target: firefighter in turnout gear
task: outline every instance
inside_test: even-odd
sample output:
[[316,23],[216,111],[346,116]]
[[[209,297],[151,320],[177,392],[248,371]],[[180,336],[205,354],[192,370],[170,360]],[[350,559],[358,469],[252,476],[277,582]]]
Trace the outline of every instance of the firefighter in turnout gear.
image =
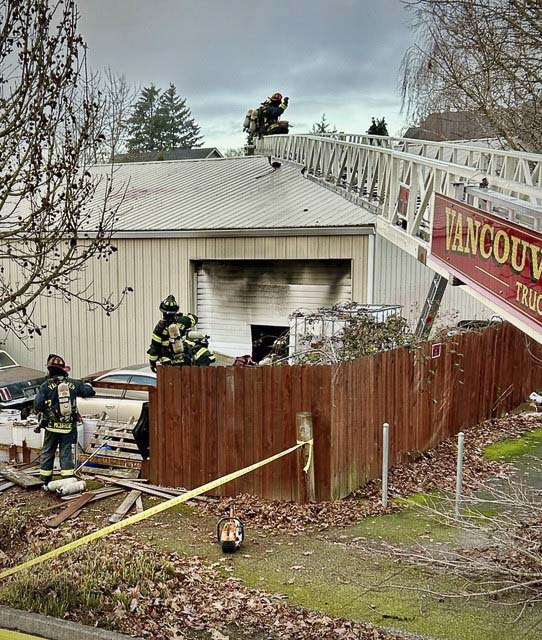
[[248,111],[243,124],[243,131],[248,133],[247,144],[253,145],[255,138],[260,138],[265,135],[286,134],[289,132],[289,122],[280,120],[279,119],[288,106],[289,101],[288,97],[283,98],[281,93],[274,93],[256,109],[252,109]]
[[281,93],[275,93],[262,104],[263,111],[264,127],[263,135],[287,134],[289,130],[288,122],[279,120],[280,117],[288,106],[289,98],[287,97],[283,98]]
[[147,352],[149,359],[151,370],[155,372],[157,364],[173,366],[185,366],[193,364],[205,366],[214,360],[214,356],[207,348],[208,344],[202,344],[201,339],[205,342],[205,336],[195,331],[191,340],[188,336],[197,323],[198,319],[196,315],[179,313],[179,306],[173,295],[169,295],[166,299],[161,302],[160,307],[163,317],[154,328],[150,346]]
[[62,357],[51,353],[47,360],[48,380],[41,385],[34,401],[34,411],[42,415],[40,427],[45,429],[44,440],[40,460],[40,477],[46,485],[52,478],[54,461],[56,451],[59,447],[61,474],[63,478],[73,476],[74,472],[74,461],[71,446],[77,442],[77,397],[87,398],[94,396],[95,392],[91,385],[68,377],[69,368]]

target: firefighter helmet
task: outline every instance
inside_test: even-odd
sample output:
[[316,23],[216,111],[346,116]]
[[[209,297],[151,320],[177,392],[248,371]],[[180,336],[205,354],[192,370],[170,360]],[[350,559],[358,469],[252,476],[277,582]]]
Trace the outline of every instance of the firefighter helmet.
[[174,296],[170,295],[161,302],[159,308],[162,313],[169,314],[176,314],[179,310],[179,306]]
[[278,92],[275,92],[270,98],[271,101],[278,101],[278,102],[282,101],[282,94]]
[[70,371],[70,367],[66,365],[65,360],[60,356],[53,354],[49,354],[47,361],[47,368],[54,368],[59,369],[67,373]]

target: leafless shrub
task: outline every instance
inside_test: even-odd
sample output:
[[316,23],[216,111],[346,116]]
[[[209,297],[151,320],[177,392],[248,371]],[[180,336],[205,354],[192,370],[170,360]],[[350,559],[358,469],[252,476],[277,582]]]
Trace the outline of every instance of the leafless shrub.
[[[461,578],[464,582],[464,588],[456,593],[432,593],[440,597],[453,598],[490,597],[498,599],[505,595],[510,597],[502,600],[503,604],[525,607],[542,601],[542,513],[541,492],[527,485],[524,479],[516,475],[499,481],[482,482],[477,492],[463,497],[460,520],[455,518],[452,498],[443,498],[428,502],[419,507],[429,516],[439,522],[458,529],[460,533],[466,533],[478,543],[463,549],[456,549],[419,544],[409,549],[388,546],[387,551],[420,565],[439,569]],[[542,468],[539,461],[533,467],[532,473],[540,475]]]
[[21,337],[39,334],[44,327],[39,318],[34,319],[35,304],[40,296],[57,297],[67,302],[77,299],[110,313],[117,308],[127,289],[115,296],[95,293],[92,282],[82,283],[82,273],[90,260],[107,260],[116,251],[111,238],[118,207],[122,201],[122,189],[113,190],[113,173],[94,178],[89,171],[90,151],[96,143],[94,136],[99,107],[85,78],[84,42],[77,30],[78,16],[74,0],[0,0],[0,328]]
[[455,111],[467,111],[483,125],[488,126],[512,148],[539,152],[542,148],[542,133],[539,125],[542,105],[542,3],[537,0],[402,0],[414,17],[414,28],[417,34],[417,43],[406,51],[402,64],[402,85],[403,107],[409,115],[417,119],[422,119],[432,112]]

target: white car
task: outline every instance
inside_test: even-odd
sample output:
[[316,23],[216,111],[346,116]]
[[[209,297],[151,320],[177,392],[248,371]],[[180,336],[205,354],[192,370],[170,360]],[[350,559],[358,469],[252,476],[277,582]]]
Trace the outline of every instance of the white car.
[[78,398],[77,407],[81,417],[95,417],[105,413],[110,420],[118,422],[127,422],[133,417],[136,421],[140,415],[143,403],[148,401],[148,392],[130,389],[130,385],[151,385],[156,386],[156,374],[152,372],[148,366],[142,365],[137,365],[132,368],[116,370],[85,378],[88,382],[108,382],[126,384],[126,389],[115,389],[95,388],[96,396],[89,398]]

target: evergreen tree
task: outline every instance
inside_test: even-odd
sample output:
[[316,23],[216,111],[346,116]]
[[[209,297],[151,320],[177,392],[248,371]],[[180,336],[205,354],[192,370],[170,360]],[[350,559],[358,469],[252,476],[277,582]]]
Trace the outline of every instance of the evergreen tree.
[[186,100],[179,97],[174,85],[170,84],[168,89],[163,92],[153,84],[143,89],[128,121],[129,131],[128,150],[132,152],[155,151],[169,150],[175,148],[189,148],[201,146],[203,138],[200,134],[200,128],[191,117],[191,110],[186,104]]
[[128,120],[129,136],[127,144],[129,151],[150,151],[160,149],[160,137],[161,133],[158,115],[159,105],[160,91],[153,83],[148,87],[144,87],[139,98],[133,108],[132,114]]
[[200,135],[200,128],[191,117],[191,110],[186,104],[186,100],[177,95],[176,87],[170,83],[169,88],[161,94],[158,111],[159,124],[161,132],[161,148],[166,150],[176,148],[180,148],[189,149],[195,147],[201,146],[203,137]]
[[372,135],[378,135],[387,136],[389,135],[384,117],[380,119],[375,119],[373,116],[372,120],[371,125],[367,131],[367,134]]
[[316,135],[321,134],[327,134],[325,133],[332,134],[337,133],[337,129],[328,122],[324,112],[322,115],[321,121],[313,124],[312,128],[311,133]]

